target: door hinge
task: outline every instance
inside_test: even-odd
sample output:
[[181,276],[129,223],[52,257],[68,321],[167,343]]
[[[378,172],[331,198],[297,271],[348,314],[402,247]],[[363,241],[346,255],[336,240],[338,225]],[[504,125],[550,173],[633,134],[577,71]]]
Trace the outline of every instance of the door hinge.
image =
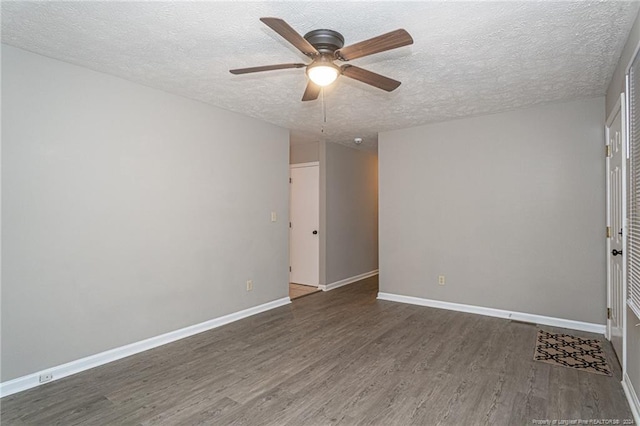
[[289,270],[291,273],[292,271],[292,269],[290,265]]
[[610,238],[611,236],[611,229],[608,225],[606,228],[606,238]]
[[289,178],[289,183],[292,183],[292,178]]
[[611,157],[611,146],[609,145],[605,145],[605,151],[606,157]]
[[611,309],[609,308],[607,308],[607,319],[611,319]]
[[292,228],[292,225],[290,221],[289,223],[289,227]]

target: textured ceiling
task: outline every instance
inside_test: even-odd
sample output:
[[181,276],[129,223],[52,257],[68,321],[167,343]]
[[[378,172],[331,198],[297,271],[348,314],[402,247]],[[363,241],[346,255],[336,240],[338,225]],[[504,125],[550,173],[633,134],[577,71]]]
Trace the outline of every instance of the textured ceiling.
[[[268,121],[293,130],[293,138],[303,141],[324,138],[329,141],[350,144],[355,136],[364,137],[364,147],[376,149],[378,132],[471,115],[486,114],[537,104],[604,95],[638,8],[638,2],[475,2],[18,2],[2,2],[2,39],[3,43],[104,72]],[[307,81],[303,70],[295,69],[240,76],[230,75],[228,69],[261,65],[305,61],[305,57],[258,20],[264,16],[281,17],[301,34],[313,29],[328,28],[341,32],[349,44],[403,27],[414,37],[415,44],[350,62],[403,82],[395,92],[388,93],[343,77],[325,92],[326,124],[323,120],[322,101],[300,102]]]

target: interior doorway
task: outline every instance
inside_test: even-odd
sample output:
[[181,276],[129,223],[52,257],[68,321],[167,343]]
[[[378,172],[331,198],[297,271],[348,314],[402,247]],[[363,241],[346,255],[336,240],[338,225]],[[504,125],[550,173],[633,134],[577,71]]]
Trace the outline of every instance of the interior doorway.
[[626,154],[624,93],[620,99],[607,121],[606,132],[607,155],[606,160],[607,182],[607,298],[607,337],[611,342],[620,361],[622,361],[623,349],[623,317],[625,313],[624,293],[626,277],[626,226]]
[[319,162],[310,162],[308,163],[294,164],[290,165],[290,283],[312,287],[317,290],[319,283],[319,256],[320,252],[319,241],[320,202],[319,191]]

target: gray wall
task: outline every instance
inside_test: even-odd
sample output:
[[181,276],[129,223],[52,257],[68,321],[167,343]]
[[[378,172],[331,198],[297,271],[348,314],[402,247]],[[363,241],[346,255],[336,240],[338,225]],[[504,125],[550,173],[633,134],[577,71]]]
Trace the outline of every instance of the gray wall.
[[292,144],[290,147],[290,156],[289,163],[292,164],[306,163],[311,162],[315,162],[319,161],[319,143],[315,143],[297,144]]
[[[608,88],[606,102],[607,108],[606,117],[608,117],[619,98],[620,94],[625,91],[625,77],[626,69],[631,60],[636,48],[640,42],[640,15],[634,23],[611,82]],[[627,308],[627,372],[636,393],[640,395],[640,327],[634,326],[640,322],[631,309]]]
[[[380,291],[398,294],[604,324],[606,300],[605,271],[605,164],[603,156],[604,97],[582,101],[551,105],[388,132],[379,134],[380,190]],[[446,285],[438,286],[438,274],[446,275]]]
[[[287,296],[288,270],[288,131],[263,122],[89,70],[2,45],[2,249],[2,377],[3,381]],[[246,293],[245,280],[254,279],[254,290]],[[280,220],[272,224],[269,212],[276,211]]]
[[321,168],[320,172],[321,186],[321,229],[325,230],[324,237],[321,241],[321,272],[321,284],[329,284],[378,269],[378,195],[377,156],[370,152],[351,148],[335,143],[326,143],[321,143]]

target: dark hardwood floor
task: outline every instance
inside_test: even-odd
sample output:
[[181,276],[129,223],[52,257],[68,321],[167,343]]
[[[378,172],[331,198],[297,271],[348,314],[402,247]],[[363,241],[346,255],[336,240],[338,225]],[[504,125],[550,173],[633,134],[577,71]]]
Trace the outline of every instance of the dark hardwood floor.
[[[609,344],[605,342],[608,359],[615,371],[613,378],[533,361],[536,326],[506,320],[376,300],[377,276],[330,292],[322,292],[299,299],[288,305],[0,400],[2,425],[210,424],[215,425],[439,425],[532,425],[535,420],[610,419],[632,419],[620,383],[620,369]],[[579,336],[594,336],[570,330]]]

